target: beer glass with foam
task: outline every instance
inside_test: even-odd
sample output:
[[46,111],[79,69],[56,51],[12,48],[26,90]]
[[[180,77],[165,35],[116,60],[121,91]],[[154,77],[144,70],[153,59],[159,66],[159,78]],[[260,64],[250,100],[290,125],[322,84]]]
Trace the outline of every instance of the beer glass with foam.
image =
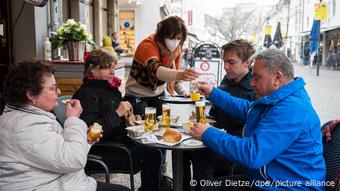
[[203,101],[197,101],[196,103],[195,101],[196,111],[196,119],[198,123],[200,123],[205,124],[206,122],[206,116],[204,110],[205,106],[205,102]]
[[166,129],[169,128],[170,128],[170,108],[168,104],[163,104],[162,107],[162,128]]
[[156,108],[154,107],[146,107],[145,110],[145,123],[144,125],[145,131],[150,132],[152,132],[156,130]]

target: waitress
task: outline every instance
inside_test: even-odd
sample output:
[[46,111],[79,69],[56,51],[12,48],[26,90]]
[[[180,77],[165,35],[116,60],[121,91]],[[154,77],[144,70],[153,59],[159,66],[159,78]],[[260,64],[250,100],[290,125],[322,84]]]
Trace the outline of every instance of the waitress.
[[181,94],[185,94],[179,82],[183,80],[187,81],[196,79],[198,76],[197,72],[191,69],[187,69],[180,71],[181,56],[182,46],[187,36],[187,30],[183,20],[176,16],[171,16],[157,24],[157,28],[156,33],[149,36],[139,44],[135,52],[132,65],[126,84],[126,98],[137,107],[133,109],[135,112],[143,116],[145,107],[156,107],[157,111],[157,115],[161,115],[161,101],[158,97],[165,95],[165,88],[171,96],[176,93]]

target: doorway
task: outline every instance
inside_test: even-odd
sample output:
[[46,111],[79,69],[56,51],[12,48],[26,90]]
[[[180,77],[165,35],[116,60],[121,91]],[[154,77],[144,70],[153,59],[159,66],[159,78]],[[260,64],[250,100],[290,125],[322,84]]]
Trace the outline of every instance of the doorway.
[[10,29],[11,25],[10,12],[10,1],[8,0],[0,0],[0,115],[2,112],[5,104],[3,98],[3,84],[8,72],[9,65],[11,64],[11,36]]

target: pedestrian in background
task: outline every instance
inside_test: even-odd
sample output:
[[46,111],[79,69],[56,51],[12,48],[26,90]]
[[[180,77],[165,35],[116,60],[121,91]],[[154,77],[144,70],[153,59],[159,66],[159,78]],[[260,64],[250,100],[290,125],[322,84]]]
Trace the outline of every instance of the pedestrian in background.
[[111,34],[112,38],[112,46],[115,51],[119,57],[122,53],[127,52],[129,51],[127,50],[126,50],[120,47],[120,43],[119,41],[117,32],[114,32]]

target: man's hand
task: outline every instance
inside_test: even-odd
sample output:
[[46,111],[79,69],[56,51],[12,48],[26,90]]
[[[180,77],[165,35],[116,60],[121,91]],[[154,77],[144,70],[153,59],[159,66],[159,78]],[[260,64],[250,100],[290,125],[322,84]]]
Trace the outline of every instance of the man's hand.
[[66,117],[68,118],[74,116],[79,118],[83,110],[79,100],[73,99],[72,99],[66,103]]
[[193,127],[190,128],[189,134],[193,137],[199,140],[203,139],[202,138],[203,133],[207,130],[210,125],[209,124],[195,123],[194,122]]
[[200,82],[196,82],[194,85],[199,89],[200,94],[204,95],[207,99],[209,97],[212,91],[213,87],[211,84],[207,83],[208,82],[198,81]]

